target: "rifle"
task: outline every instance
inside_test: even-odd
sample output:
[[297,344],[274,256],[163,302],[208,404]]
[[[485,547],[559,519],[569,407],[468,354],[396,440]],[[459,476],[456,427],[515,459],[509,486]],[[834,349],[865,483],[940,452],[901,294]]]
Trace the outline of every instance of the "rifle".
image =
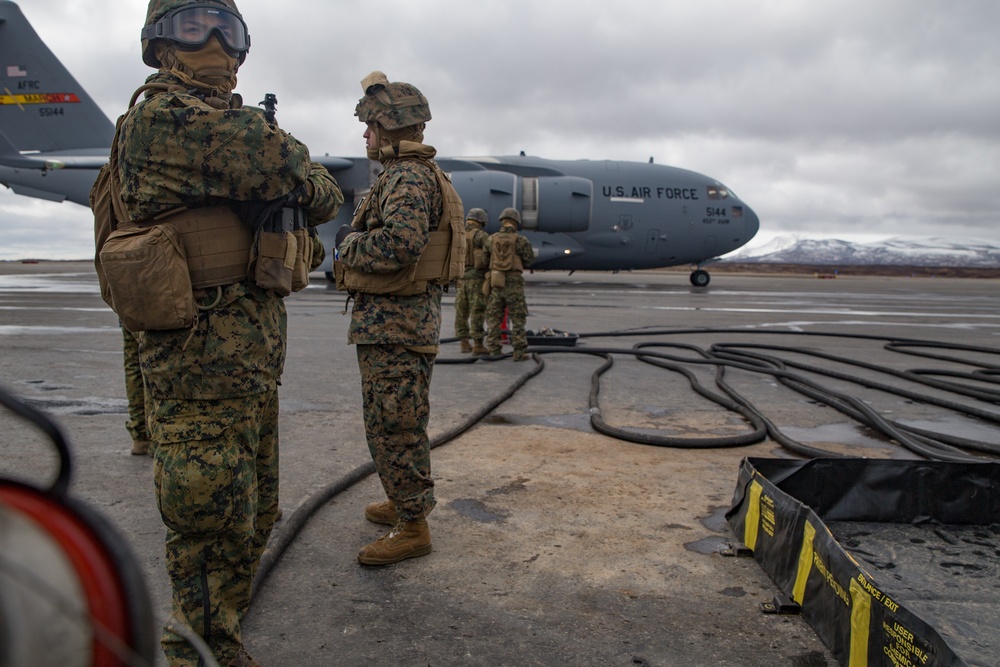
[[259,103],[264,108],[264,116],[269,125],[276,125],[276,111],[277,99],[275,94],[271,93],[266,93],[263,101]]

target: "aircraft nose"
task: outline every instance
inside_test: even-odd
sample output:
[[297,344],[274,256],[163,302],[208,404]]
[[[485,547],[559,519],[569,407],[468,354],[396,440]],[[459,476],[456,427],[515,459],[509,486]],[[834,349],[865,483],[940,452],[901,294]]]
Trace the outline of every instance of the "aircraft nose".
[[745,205],[743,207],[743,214],[746,237],[746,241],[748,242],[758,233],[760,225],[758,215],[749,207]]

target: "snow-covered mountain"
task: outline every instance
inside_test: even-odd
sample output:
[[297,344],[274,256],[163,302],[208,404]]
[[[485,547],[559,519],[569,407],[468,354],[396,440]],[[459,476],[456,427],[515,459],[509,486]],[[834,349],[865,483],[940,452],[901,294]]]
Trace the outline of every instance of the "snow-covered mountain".
[[754,248],[744,248],[725,257],[722,261],[748,263],[778,263],[820,265],[885,265],[941,267],[955,266],[992,268],[1000,266],[1000,243],[972,239],[918,238],[895,237],[876,242],[856,243],[836,239],[814,240],[801,239],[794,236],[778,236],[767,244]]

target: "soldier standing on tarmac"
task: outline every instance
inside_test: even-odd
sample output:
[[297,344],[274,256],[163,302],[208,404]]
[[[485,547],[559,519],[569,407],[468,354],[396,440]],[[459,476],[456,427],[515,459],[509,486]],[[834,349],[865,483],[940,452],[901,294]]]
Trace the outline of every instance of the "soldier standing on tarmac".
[[[389,82],[385,74],[375,70],[362,80],[363,95],[354,113],[366,126],[367,156],[384,167],[349,225],[343,225],[336,235],[339,260],[334,266],[339,288],[354,296],[348,342],[356,345],[362,388],[366,441],[388,500],[369,504],[364,510],[368,521],[393,526],[389,532],[361,549],[357,560],[364,565],[384,565],[431,553],[431,537],[426,518],[435,505],[428,434],[430,382],[440,338],[442,285],[459,276],[464,265],[465,240],[463,230],[464,208],[451,183],[433,160],[437,150],[423,143],[424,124],[432,118],[427,100],[415,86],[401,82]],[[454,259],[451,265],[431,259],[437,239],[443,239]]]
[[489,294],[486,313],[488,331],[486,345],[491,356],[499,356],[502,350],[501,332],[505,308],[510,321],[511,333],[510,337],[513,348],[513,361],[522,361],[526,359],[525,350],[527,346],[526,319],[528,312],[524,291],[523,269],[529,267],[534,259],[534,252],[527,238],[517,233],[521,222],[520,212],[513,208],[505,208],[500,215],[500,231],[490,236],[486,244],[484,255],[490,269],[488,278],[484,281],[483,292]]
[[[484,322],[486,303],[482,288],[488,265],[484,256],[483,247],[490,235],[483,230],[488,220],[486,211],[480,208],[472,208],[466,216],[465,235],[466,239],[465,272],[460,280],[455,301],[455,336],[460,339],[461,353],[471,353],[475,356],[487,355],[487,348],[483,345],[484,335]],[[469,341],[471,336],[473,346]]]
[[141,370],[139,359],[138,342],[134,333],[122,326],[124,366],[128,416],[126,427],[132,439],[131,455],[152,455],[147,425],[146,408],[148,401],[146,395],[147,391]]
[[[247,27],[233,0],[151,0],[141,38],[143,62],[156,69],[132,99],[145,95],[120,118],[108,168],[98,177],[91,199],[114,198],[116,230],[99,242],[98,254],[116,313],[135,334],[149,401],[146,408],[154,453],[154,480],[157,505],[166,528],[166,567],[172,586],[172,614],[161,634],[161,644],[170,667],[195,667],[202,656],[183,636],[199,634],[222,667],[252,667],[258,664],[245,651],[240,624],[249,606],[254,574],[278,512],[278,388],[285,357],[287,319],[282,296],[297,288],[322,259],[323,250],[313,227],[334,218],[344,197],[335,181],[322,166],[310,160],[309,149],[265,117],[263,110],[244,106],[234,91],[237,72],[251,46]],[[178,307],[177,318],[153,325],[164,309],[145,306],[162,300],[164,290]],[[168,262],[128,264],[140,249]],[[174,239],[144,246],[143,238]]]

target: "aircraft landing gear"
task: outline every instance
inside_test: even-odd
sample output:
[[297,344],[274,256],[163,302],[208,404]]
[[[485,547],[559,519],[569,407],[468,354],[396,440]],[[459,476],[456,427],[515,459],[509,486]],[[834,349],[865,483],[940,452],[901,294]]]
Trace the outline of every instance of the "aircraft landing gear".
[[708,272],[701,269],[697,269],[690,274],[690,281],[693,286],[700,287],[706,287],[710,281],[710,276]]

